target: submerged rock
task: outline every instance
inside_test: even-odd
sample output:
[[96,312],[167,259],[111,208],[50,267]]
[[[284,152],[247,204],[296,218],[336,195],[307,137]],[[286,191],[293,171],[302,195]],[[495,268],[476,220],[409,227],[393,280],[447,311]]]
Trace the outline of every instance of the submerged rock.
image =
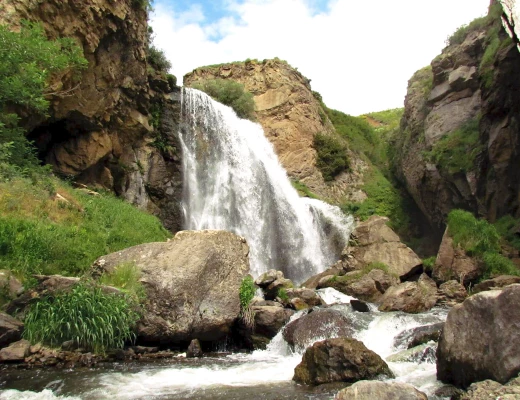
[[436,345],[422,344],[417,346],[416,346],[392,355],[385,359],[389,362],[411,362],[419,364],[424,363],[435,363],[436,357]]
[[0,312],[0,348],[4,347],[8,345],[13,342],[20,341],[23,330],[24,324],[18,320],[7,314]]
[[444,322],[439,322],[439,323],[423,326],[418,327],[406,330],[400,333],[395,337],[394,342],[395,347],[404,347],[409,349],[428,342],[431,341],[437,342],[441,332],[444,326]]
[[394,377],[388,366],[377,354],[370,350],[361,342],[355,339],[349,338],[334,338],[314,343],[311,347],[307,348],[303,356],[302,361],[295,369],[295,373],[293,378],[296,382],[313,385],[339,381],[348,382],[356,382],[360,380],[369,379],[384,375],[390,377]]
[[367,381],[361,381],[355,383],[351,386],[342,390],[336,395],[335,400],[428,400],[426,394],[417,390],[411,385],[403,383],[395,382]]
[[427,311],[434,307],[437,302],[437,287],[434,281],[423,273],[417,282],[406,282],[392,287],[388,289],[380,300],[381,304],[379,308],[380,311],[402,311],[410,313],[417,313]]
[[440,338],[437,353],[437,376],[439,380],[461,387],[466,387],[475,382],[487,379],[492,379],[503,384],[520,373],[520,312],[520,284],[515,284],[500,290],[482,292],[472,296],[450,310]]
[[154,343],[176,343],[196,338],[202,341],[218,341],[230,333],[240,311],[239,289],[243,279],[249,272],[248,245],[244,239],[230,232],[207,230],[203,231],[182,231],[176,234],[173,240],[167,242],[143,244],[101,257],[95,264],[92,271],[98,274],[112,271],[117,265],[125,263],[135,263],[142,275],[141,280],[146,292],[146,300],[144,304],[144,314],[137,327],[138,338],[143,342]]
[[288,324],[284,329],[283,336],[287,343],[292,347],[298,349],[303,349],[310,345],[317,340],[333,336],[337,337],[351,337],[355,332],[355,325],[353,320],[348,316],[338,310],[330,309],[317,309]]

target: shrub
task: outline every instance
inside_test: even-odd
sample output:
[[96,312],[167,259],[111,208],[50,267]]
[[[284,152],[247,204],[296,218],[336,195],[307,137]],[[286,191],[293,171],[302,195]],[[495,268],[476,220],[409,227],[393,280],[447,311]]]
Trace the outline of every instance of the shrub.
[[66,341],[73,341],[75,345],[99,353],[103,353],[109,349],[123,347],[125,342],[136,338],[132,330],[139,317],[132,307],[132,301],[123,295],[104,293],[102,289],[90,284],[81,283],[74,286],[70,291],[41,299],[30,307],[25,320],[24,337],[34,344],[39,342],[56,348]]
[[313,145],[317,153],[317,161],[316,165],[321,172],[325,181],[332,181],[338,175],[349,168],[349,161],[347,155],[347,146],[334,137],[319,133],[315,135]]
[[234,109],[238,117],[255,121],[254,110],[255,105],[253,95],[244,89],[243,85],[233,80],[216,79],[195,82],[192,86],[196,89],[203,91],[215,100]]
[[513,262],[509,259],[500,254],[492,252],[487,252],[483,254],[484,272],[483,279],[487,279],[499,275],[520,275],[520,272]]
[[147,50],[147,58],[148,62],[154,69],[158,71],[162,71],[166,72],[171,69],[172,66],[170,61],[167,58],[164,52],[152,45],[150,45]]
[[492,253],[497,253],[500,249],[500,237],[495,227],[485,220],[477,219],[469,212],[457,209],[451,211],[448,216],[448,230],[456,245],[460,245],[469,255],[482,255],[487,252]]
[[517,233],[520,226],[520,219],[517,219],[510,215],[506,215],[497,220],[494,225],[497,230],[501,236],[507,240],[509,244],[518,250],[520,250],[520,235]]

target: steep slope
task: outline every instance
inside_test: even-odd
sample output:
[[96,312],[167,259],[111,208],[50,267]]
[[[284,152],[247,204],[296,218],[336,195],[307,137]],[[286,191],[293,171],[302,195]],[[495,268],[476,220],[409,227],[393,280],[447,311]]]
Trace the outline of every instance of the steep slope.
[[520,53],[504,29],[501,22],[502,10],[500,4],[493,4],[487,17],[476,20],[466,27],[460,28],[449,40],[449,44],[430,66],[419,71],[410,79],[405,104],[405,111],[400,131],[393,141],[396,172],[423,213],[434,227],[441,228],[445,225],[447,213],[454,208],[463,208],[474,212],[492,221],[506,214],[520,217],[520,171],[518,167],[520,160],[519,124],[520,118]]
[[[173,100],[165,94],[174,89],[165,78],[153,70],[147,60],[148,33],[146,1],[124,0],[120,1],[98,0],[59,1],[7,0],[0,3],[0,23],[17,30],[23,19],[40,23],[50,38],[71,37],[79,43],[89,64],[76,85],[68,72],[53,79],[48,97],[51,103],[49,115],[28,115],[20,112],[23,126],[37,146],[42,160],[52,165],[57,174],[72,178],[76,181],[114,191],[133,203],[160,216],[168,228],[175,230],[179,229],[180,217],[176,205],[181,194],[180,171],[174,138],[166,136],[178,113],[162,110]],[[161,115],[163,126],[164,130],[159,129]]]
[[341,173],[331,183],[326,183],[316,163],[317,155],[313,145],[315,136],[321,134],[337,137],[335,130],[324,112],[319,94],[311,91],[310,81],[284,61],[277,59],[260,61],[253,60],[198,68],[184,77],[184,84],[189,87],[200,81],[216,79],[232,79],[244,85],[245,89],[254,95],[256,119],[263,127],[267,137],[273,144],[280,161],[292,179],[303,183],[314,193],[333,202],[339,203],[348,198],[357,198],[361,195],[359,190],[353,189],[362,183],[362,173],[366,167],[366,163],[349,150],[350,171]]

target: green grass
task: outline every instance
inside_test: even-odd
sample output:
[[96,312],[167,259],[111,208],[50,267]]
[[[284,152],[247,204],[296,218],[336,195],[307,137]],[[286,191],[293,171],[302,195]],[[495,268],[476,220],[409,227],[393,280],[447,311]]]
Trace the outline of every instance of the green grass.
[[112,272],[103,274],[99,280],[100,284],[116,287],[137,301],[144,299],[145,295],[145,290],[140,280],[142,275],[140,270],[134,262],[128,262],[116,266]]
[[375,269],[380,270],[384,272],[389,273],[389,268],[387,264],[380,262],[372,262],[368,264],[362,269],[363,274],[366,274]]
[[425,259],[423,259],[423,267],[425,271],[432,271],[435,264],[436,258],[436,256],[432,256]]
[[322,174],[325,181],[333,181],[336,176],[349,169],[349,162],[347,154],[347,146],[334,136],[319,133],[315,135],[313,145],[317,153],[316,165]]
[[44,298],[31,305],[25,319],[24,337],[34,344],[39,342],[52,347],[59,347],[64,341],[73,341],[77,346],[99,353],[104,353],[107,349],[122,348],[125,342],[135,339],[133,328],[139,317],[138,313],[133,309],[133,302],[126,296],[110,293],[104,293],[101,288],[91,284],[79,283],[73,287],[71,291]]
[[170,235],[162,226],[157,218],[139,210],[122,200],[108,194],[93,196],[72,188],[55,178],[50,178],[53,189],[68,201],[57,201],[42,182],[33,182],[28,179],[18,178],[8,182],[0,183],[0,264],[24,280],[33,274],[59,274],[77,276],[86,271],[95,259],[106,254],[141,243],[166,240]]
[[248,275],[242,280],[241,285],[239,291],[240,304],[242,309],[246,309],[249,305],[255,294],[256,289],[253,278]]
[[511,275],[520,275],[520,272],[513,262],[500,254],[500,245],[501,237],[494,225],[491,224],[485,220],[475,218],[471,213],[461,210],[452,210],[448,216],[448,230],[456,245],[460,245],[468,254],[482,261],[483,267],[482,279],[486,279],[498,275],[504,274]]
[[281,288],[278,290],[277,297],[279,297],[284,303],[288,303],[289,302],[289,298],[287,292],[285,288]]
[[481,152],[483,148],[479,140],[479,120],[475,119],[468,122],[458,129],[442,137],[438,142],[434,144],[431,150],[423,153],[424,158],[434,163],[440,168],[451,174],[459,172],[467,172],[475,168],[475,158]]
[[518,250],[520,250],[520,236],[516,233],[519,229],[520,225],[520,219],[515,218],[510,215],[506,215],[501,218],[494,223],[495,227],[501,236],[513,247]]
[[304,183],[299,181],[300,180],[291,180],[291,182],[292,186],[296,189],[301,196],[316,199],[320,199],[320,197],[318,196],[309,189]]

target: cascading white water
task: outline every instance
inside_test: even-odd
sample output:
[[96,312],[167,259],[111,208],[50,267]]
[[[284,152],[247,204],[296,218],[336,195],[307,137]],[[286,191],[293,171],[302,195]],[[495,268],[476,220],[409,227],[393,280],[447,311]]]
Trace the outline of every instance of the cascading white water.
[[246,238],[250,247],[251,272],[255,277],[272,268],[283,271],[286,276],[298,283],[321,271],[335,262],[352,229],[354,219],[342,215],[338,208],[316,200],[303,200],[292,186],[285,171],[280,164],[271,144],[266,138],[260,125],[238,118],[232,109],[214,101],[204,93],[194,89],[184,89],[182,101],[182,120],[180,135],[183,153],[184,183],[183,207],[186,229],[222,229],[231,231]]

